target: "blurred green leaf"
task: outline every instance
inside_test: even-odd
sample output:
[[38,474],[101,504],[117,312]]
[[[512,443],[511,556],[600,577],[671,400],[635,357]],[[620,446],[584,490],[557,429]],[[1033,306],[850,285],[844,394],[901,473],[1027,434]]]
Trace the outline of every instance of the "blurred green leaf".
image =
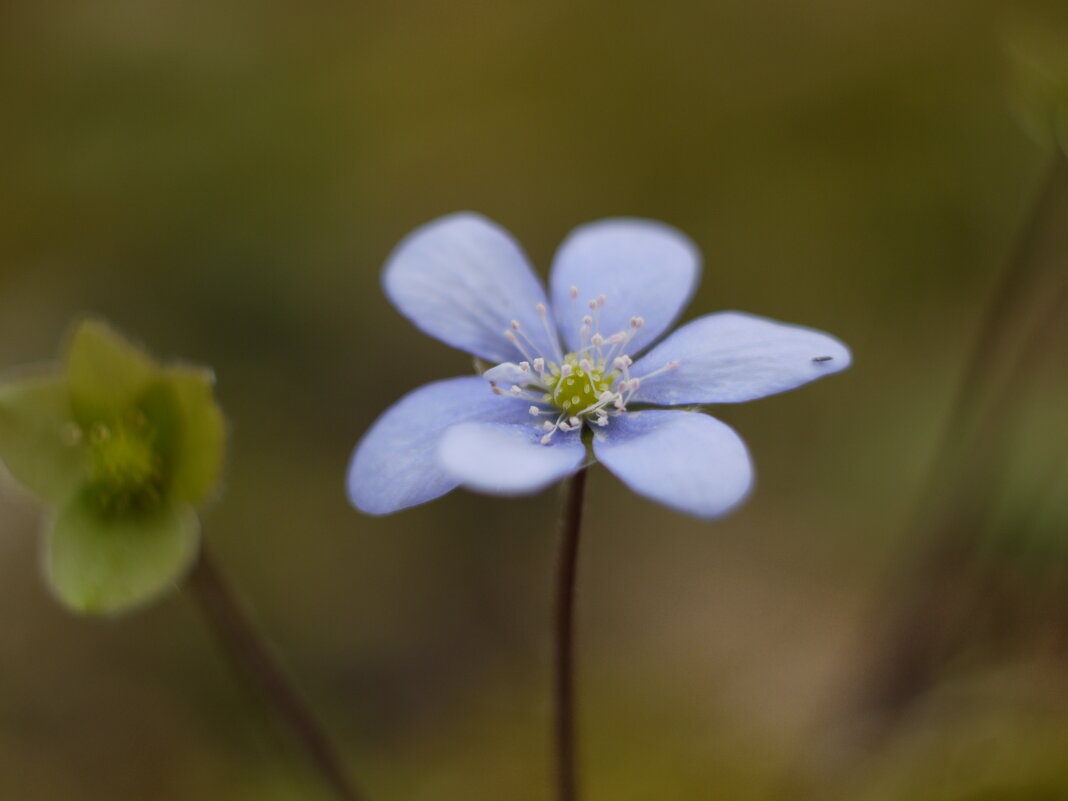
[[224,417],[213,396],[214,375],[210,370],[187,366],[168,369],[166,379],[175,393],[179,418],[179,430],[173,446],[171,469],[171,493],[174,498],[197,505],[208,497],[218,482],[223,463],[226,435]]
[[79,495],[70,501],[51,523],[46,534],[45,568],[49,584],[58,598],[73,610],[89,614],[107,614],[120,612],[153,599],[178,583],[191,566],[196,555],[199,538],[199,523],[191,508],[181,504],[170,504],[150,514],[103,516],[89,504],[86,495]]
[[51,372],[13,378],[0,383],[0,458],[15,479],[31,492],[47,503],[59,504],[67,500],[84,477],[86,452],[79,442],[78,431],[72,419],[67,384],[64,377]]
[[159,369],[144,351],[126,341],[100,320],[88,319],[79,324],[72,335],[66,356],[67,376],[74,415],[83,424],[96,420],[116,416],[131,406],[158,375]]

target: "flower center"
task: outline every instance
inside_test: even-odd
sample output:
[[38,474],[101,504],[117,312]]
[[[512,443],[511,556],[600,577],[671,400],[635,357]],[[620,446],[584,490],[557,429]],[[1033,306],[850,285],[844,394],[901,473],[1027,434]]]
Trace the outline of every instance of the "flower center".
[[[578,354],[571,353],[564,357],[564,365],[570,368],[565,376],[561,369],[552,369],[544,383],[550,397],[550,402],[555,408],[570,414],[581,414],[597,404],[601,395],[610,389],[618,373],[606,373],[603,364],[595,365],[585,359],[580,360]],[[556,368],[555,362],[551,367]]]
[[155,432],[143,415],[138,412],[110,423],[98,421],[91,426],[88,433],[89,454],[89,491],[94,503],[103,514],[118,514],[134,510],[148,510],[156,507],[163,498],[163,460],[155,445]]
[[[671,362],[641,377],[631,377],[629,369],[633,361],[626,351],[631,339],[645,325],[642,317],[632,317],[626,330],[616,332],[606,337],[600,333],[601,311],[606,303],[606,297],[602,294],[588,303],[589,313],[582,316],[579,331],[580,349],[565,355],[560,349],[555,331],[548,321],[548,310],[544,304],[537,304],[536,309],[554,352],[548,355],[542,354],[534,342],[514,319],[504,335],[526,359],[517,364],[506,361],[483,374],[497,392],[532,401],[529,412],[534,418],[549,417],[540,425],[544,431],[541,442],[548,445],[557,430],[567,432],[586,424],[606,426],[610,417],[626,413],[626,404],[644,381],[678,367],[678,362]],[[579,290],[572,286],[570,296],[575,314]],[[499,384],[511,387],[506,392]]]

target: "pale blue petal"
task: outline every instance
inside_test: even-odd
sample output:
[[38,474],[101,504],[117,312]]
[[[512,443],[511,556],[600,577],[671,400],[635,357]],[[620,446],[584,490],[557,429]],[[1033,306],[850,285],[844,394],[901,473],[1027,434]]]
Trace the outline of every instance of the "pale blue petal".
[[634,397],[634,401],[667,405],[698,403],[731,403],[751,400],[791,389],[847,368],[852,360],[849,349],[837,339],[823,332],[738,312],[720,312],[696,319],[677,330],[630,368],[630,375],[641,378],[676,360],[679,367],[642,382]]
[[618,416],[612,419],[607,429],[596,431],[593,446],[597,459],[631,489],[639,494],[677,510],[704,519],[710,519],[726,514],[746,497],[752,484],[752,467],[746,447],[738,435],[727,425],[707,415],[679,410],[647,410]]
[[528,403],[513,398],[495,395],[488,384],[478,376],[448,379],[429,384],[412,391],[384,412],[361,439],[352,457],[347,474],[347,487],[350,500],[359,509],[370,514],[385,514],[429,501],[457,487],[458,481],[442,471],[435,458],[439,440],[447,428],[456,423],[473,420],[529,420]]
[[463,212],[436,219],[410,233],[391,254],[384,269],[383,284],[386,295],[419,329],[455,347],[494,362],[524,359],[504,335],[515,319],[541,355],[551,357],[556,349],[535,306],[547,303],[545,293],[518,244],[503,228],[476,214]]
[[[594,222],[575,229],[560,246],[555,258],[551,275],[552,296],[561,334],[571,351],[580,348],[581,316],[590,313],[586,303],[602,294],[607,299],[601,313],[600,333],[606,337],[629,328],[631,317],[644,317],[644,323],[625,351],[632,356],[649,345],[670,327],[688,302],[700,279],[701,254],[691,240],[672,227],[651,220],[619,218]],[[570,293],[572,285],[578,289],[578,300],[573,302]]]
[[532,381],[536,376],[529,370],[524,371],[519,365],[512,362],[504,362],[493,367],[482,373],[482,378],[491,383],[506,389],[514,385],[524,385]]
[[543,445],[540,441],[545,432],[534,424],[480,423],[464,423],[450,427],[441,440],[438,452],[438,460],[445,472],[469,489],[500,495],[520,495],[533,493],[577,471],[587,454],[578,432],[558,432],[552,436],[551,444]]

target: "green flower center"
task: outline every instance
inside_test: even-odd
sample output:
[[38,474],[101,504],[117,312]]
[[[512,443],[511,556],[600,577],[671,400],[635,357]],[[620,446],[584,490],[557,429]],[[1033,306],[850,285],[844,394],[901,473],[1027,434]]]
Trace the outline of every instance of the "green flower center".
[[146,511],[158,507],[163,497],[163,459],[156,446],[155,432],[142,413],[138,412],[110,423],[95,422],[88,431],[89,459],[89,491],[94,503],[102,513],[115,514],[131,511]]
[[546,378],[549,402],[558,409],[571,415],[576,415],[598,404],[600,395],[611,387],[615,376],[614,372],[605,373],[604,365],[593,365],[585,359],[585,366],[580,365],[580,361],[576,354],[568,354],[564,360],[564,364],[571,369],[560,370],[555,364],[551,364],[551,372]]

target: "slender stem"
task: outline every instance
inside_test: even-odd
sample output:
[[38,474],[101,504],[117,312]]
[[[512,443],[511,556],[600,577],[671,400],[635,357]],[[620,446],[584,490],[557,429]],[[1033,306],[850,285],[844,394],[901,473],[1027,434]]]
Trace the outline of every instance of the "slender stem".
[[[990,498],[994,467],[1010,436],[1011,402],[1020,396],[1024,370],[1041,350],[1042,335],[1062,311],[1057,307],[1068,290],[1068,282],[1062,282],[1050,315],[1033,326],[1020,355],[1013,361],[1008,344],[1027,311],[1026,303],[1039,291],[1044,267],[1040,254],[1042,237],[1054,224],[1068,190],[1068,161],[1063,153],[1056,152],[991,299],[961,378],[924,497],[917,505],[913,527],[917,531],[935,520],[933,533],[912,565],[913,582],[909,591],[895,585],[893,592],[906,598],[877,643],[860,705],[884,719],[877,731],[894,720],[932,681],[940,646],[946,646],[945,611],[958,594],[969,568],[985,507],[974,499]],[[1008,379],[995,388],[992,364],[999,360],[1008,362]],[[1061,263],[1051,262],[1046,270],[1057,270]]]
[[362,801],[365,797],[351,781],[339,756],[267,644],[255,629],[206,547],[202,547],[199,558],[190,575],[189,585],[207,622],[238,673],[253,684],[304,750],[307,756],[340,801]]
[[574,669],[574,607],[578,552],[587,469],[583,468],[568,481],[559,545],[554,617],[554,682],[555,752],[557,801],[573,801],[577,798],[575,758],[575,692]]

